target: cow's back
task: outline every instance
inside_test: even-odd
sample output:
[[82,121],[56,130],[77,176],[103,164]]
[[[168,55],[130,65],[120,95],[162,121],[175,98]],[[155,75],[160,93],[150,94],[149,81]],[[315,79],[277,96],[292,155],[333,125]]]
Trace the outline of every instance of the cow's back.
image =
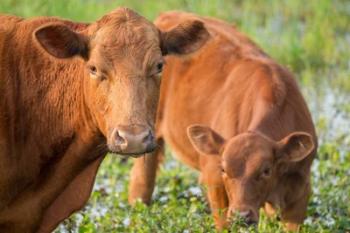
[[[199,51],[185,58],[179,58],[171,57],[167,58],[167,65],[163,73],[161,92],[161,98],[158,118],[160,135],[164,138],[182,161],[195,168],[199,167],[199,156],[190,143],[186,134],[187,127],[192,124],[202,124],[210,126],[222,135],[228,138],[248,130],[254,120],[253,117],[257,115],[257,99],[261,98],[261,92],[275,95],[267,98],[272,98],[274,102],[281,109],[281,124],[284,124],[282,129],[277,129],[271,124],[271,137],[278,140],[293,131],[307,131],[316,137],[311,118],[304,100],[292,75],[269,58],[264,52],[245,36],[236,30],[234,26],[218,20],[200,17],[188,13],[171,12],[162,14],[155,22],[162,30],[168,30],[184,20],[196,18],[204,22],[212,37],[210,41]],[[290,119],[289,114],[292,112],[297,114]]]

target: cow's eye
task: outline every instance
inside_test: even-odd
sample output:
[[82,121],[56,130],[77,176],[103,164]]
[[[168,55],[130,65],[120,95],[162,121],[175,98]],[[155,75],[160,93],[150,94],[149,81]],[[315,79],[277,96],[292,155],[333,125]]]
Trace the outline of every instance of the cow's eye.
[[269,177],[271,174],[271,168],[264,168],[262,172],[262,175],[265,177]]
[[90,75],[95,76],[97,75],[97,70],[96,66],[91,65],[91,66],[88,67],[88,68]]
[[221,172],[224,173],[225,173],[225,172],[224,168],[221,168]]
[[163,62],[159,62],[157,65],[157,73],[161,73],[163,69],[164,63]]

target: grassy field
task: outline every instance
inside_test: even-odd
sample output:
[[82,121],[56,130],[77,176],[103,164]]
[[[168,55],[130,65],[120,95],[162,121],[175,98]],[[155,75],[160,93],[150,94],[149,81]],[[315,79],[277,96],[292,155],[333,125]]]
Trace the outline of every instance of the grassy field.
[[[167,10],[185,10],[221,18],[234,23],[258,43],[270,55],[293,71],[298,79],[311,110],[317,129],[320,144],[318,156],[313,165],[313,194],[309,204],[308,215],[301,232],[350,232],[350,78],[350,1],[346,0],[244,0],[166,0],[160,1],[140,0],[6,0],[0,0],[0,12],[14,14],[26,17],[41,15],[53,15],[81,21],[92,21],[118,6],[128,6],[152,20],[161,12]],[[214,232],[214,226],[203,193],[203,188],[197,185],[197,173],[174,160],[169,149],[167,158],[160,171],[152,205],[147,207],[140,203],[133,209],[127,203],[127,188],[129,177],[128,172],[133,161],[122,162],[117,156],[111,155],[105,160],[99,172],[95,188],[89,203],[83,210],[61,224],[56,232],[172,232]],[[232,225],[233,232],[282,232],[281,224],[275,220],[268,219],[263,216],[257,229],[242,229]]]

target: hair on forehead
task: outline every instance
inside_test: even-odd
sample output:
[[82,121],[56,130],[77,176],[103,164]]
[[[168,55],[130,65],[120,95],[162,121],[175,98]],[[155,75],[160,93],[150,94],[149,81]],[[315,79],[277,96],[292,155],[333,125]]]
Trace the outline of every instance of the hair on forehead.
[[99,33],[103,34],[103,44],[106,46],[112,46],[116,44],[121,45],[136,44],[145,43],[149,39],[154,40],[155,35],[158,35],[158,31],[154,25],[146,19],[138,14],[134,11],[128,8],[121,7],[115,10],[104,16],[99,20],[97,21],[98,29]]
[[129,22],[134,22],[142,20],[144,21],[145,19],[137,13],[134,11],[128,8],[122,7],[120,7],[116,9],[105,15],[99,20],[98,19],[98,24],[101,25],[107,24],[111,23],[118,24]]

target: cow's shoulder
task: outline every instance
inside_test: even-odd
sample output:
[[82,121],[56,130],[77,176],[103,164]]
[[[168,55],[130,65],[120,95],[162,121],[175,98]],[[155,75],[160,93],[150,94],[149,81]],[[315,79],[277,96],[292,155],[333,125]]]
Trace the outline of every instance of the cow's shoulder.
[[22,20],[17,26],[17,31],[21,33],[30,33],[36,29],[44,25],[49,24],[63,24],[67,26],[71,29],[75,31],[81,31],[85,29],[89,25],[88,23],[76,22],[69,20],[56,17],[51,17],[42,16],[38,17],[35,17]]
[[258,62],[257,68],[253,75],[254,80],[252,81],[256,82],[260,91],[260,97],[267,102],[280,107],[285,103],[285,101],[289,94],[289,88],[292,84],[294,87],[294,80],[292,74],[285,68],[280,65],[269,59],[264,59],[264,62]]
[[272,104],[275,106],[282,106],[289,94],[289,88],[293,89],[297,88],[293,75],[286,69],[269,58],[259,57],[246,57],[240,60],[232,67],[232,71],[226,81],[231,83],[225,85],[241,93],[243,87],[243,91],[250,101],[253,102],[257,100],[256,97],[267,103]]
[[14,27],[15,25],[23,20],[23,18],[16,16],[12,15],[8,15],[5,14],[1,15],[0,16],[0,23],[1,21],[0,27],[0,31],[6,31]]
[[35,27],[41,26],[41,25],[52,22],[52,23],[59,22],[64,22],[64,20],[62,20],[56,17],[35,17],[26,19],[13,15],[9,15],[3,14],[5,15],[0,15],[0,20],[1,24],[0,25],[0,30],[5,31],[7,31],[16,28],[14,29],[19,29],[23,28],[28,29]]

